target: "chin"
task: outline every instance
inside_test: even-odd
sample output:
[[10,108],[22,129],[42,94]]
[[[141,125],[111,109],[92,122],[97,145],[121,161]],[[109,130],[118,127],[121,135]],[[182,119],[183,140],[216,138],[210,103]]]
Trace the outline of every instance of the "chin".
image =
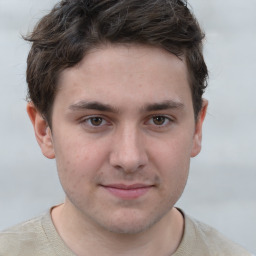
[[132,221],[132,223],[124,223],[126,224],[120,223],[114,223],[113,225],[109,225],[106,227],[105,228],[109,231],[113,233],[120,234],[134,235],[137,234],[141,233],[148,229],[148,228],[152,226],[149,224],[145,224],[139,223]]
[[150,228],[161,219],[164,215],[165,214],[161,214],[153,217],[154,216],[143,216],[142,214],[130,213],[126,213],[128,212],[124,213],[119,213],[119,216],[115,215],[113,215],[110,221],[104,225],[107,230],[113,233],[120,234],[129,234],[133,235],[141,233],[149,229]]

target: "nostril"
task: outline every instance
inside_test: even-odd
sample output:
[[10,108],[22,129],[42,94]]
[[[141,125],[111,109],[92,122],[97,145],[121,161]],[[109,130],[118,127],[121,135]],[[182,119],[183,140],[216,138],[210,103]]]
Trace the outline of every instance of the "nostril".
[[121,161],[117,164],[113,164],[113,161],[111,165],[117,170],[128,174],[130,173],[134,173],[135,172],[140,171],[144,168],[145,164],[141,163],[141,161],[135,161],[137,162],[129,161],[131,162],[125,161],[121,162]]
[[117,169],[119,171],[124,171],[122,167],[120,165],[116,165],[115,167],[114,165],[115,169]]

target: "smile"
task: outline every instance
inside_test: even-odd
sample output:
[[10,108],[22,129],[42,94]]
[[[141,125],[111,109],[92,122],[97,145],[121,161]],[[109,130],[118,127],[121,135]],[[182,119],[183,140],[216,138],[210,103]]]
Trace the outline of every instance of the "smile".
[[124,199],[129,200],[138,198],[142,196],[148,192],[149,190],[153,188],[153,186],[152,185],[138,184],[127,185],[121,184],[110,184],[112,185],[101,186],[113,195],[122,199]]

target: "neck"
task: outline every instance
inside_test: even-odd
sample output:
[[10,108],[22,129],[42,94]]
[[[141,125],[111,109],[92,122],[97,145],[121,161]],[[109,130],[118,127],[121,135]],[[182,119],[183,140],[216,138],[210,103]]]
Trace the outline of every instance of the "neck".
[[184,223],[183,217],[179,211],[173,207],[163,218],[148,229],[137,234],[117,234],[104,229],[98,226],[93,225],[88,221],[84,221],[79,213],[75,213],[65,204],[53,208],[52,213],[52,219],[57,231],[68,247],[78,256],[95,255],[115,256],[118,255],[128,256],[135,255],[149,256],[158,255],[170,255],[176,251],[183,235]]

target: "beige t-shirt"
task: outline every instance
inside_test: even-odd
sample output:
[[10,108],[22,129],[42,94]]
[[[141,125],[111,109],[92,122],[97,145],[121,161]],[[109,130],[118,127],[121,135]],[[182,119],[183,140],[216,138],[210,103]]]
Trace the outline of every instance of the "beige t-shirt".
[[[5,231],[0,234],[0,256],[76,256],[65,244],[57,232],[53,224],[50,213],[50,210],[47,214],[18,225]],[[226,238],[214,229],[200,222],[199,222],[184,214],[185,218],[185,228],[183,237],[180,245],[177,250],[172,256],[253,256],[251,254],[241,247]]]

